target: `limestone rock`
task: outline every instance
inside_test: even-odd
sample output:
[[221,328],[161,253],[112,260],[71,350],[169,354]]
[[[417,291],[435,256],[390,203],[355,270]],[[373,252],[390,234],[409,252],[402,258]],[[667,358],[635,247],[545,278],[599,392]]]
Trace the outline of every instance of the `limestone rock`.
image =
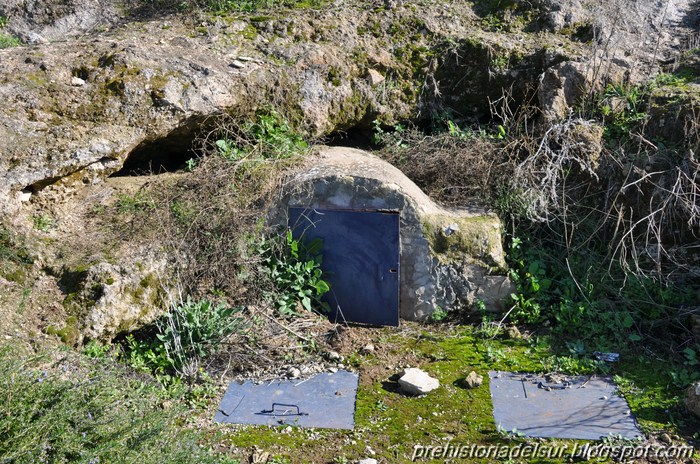
[[0,6],[0,15],[7,18],[7,26],[11,33],[20,37],[28,44],[41,44],[46,43],[50,40],[64,40],[68,37],[78,36],[102,28],[106,29],[115,25],[120,21],[120,15],[124,7],[119,0],[35,0],[31,1],[19,0],[4,0]]
[[688,409],[694,414],[700,418],[700,382],[696,382],[688,388],[687,395],[685,402]]
[[438,388],[439,386],[439,381],[420,369],[416,368],[405,369],[404,373],[398,382],[402,389],[407,393],[414,395],[426,394]]
[[467,387],[471,389],[471,388],[475,388],[481,386],[483,382],[483,376],[479,375],[474,371],[471,371],[466,377],[464,382]]
[[80,291],[72,300],[72,311],[83,315],[79,320],[82,334],[86,339],[110,341],[118,334],[134,330],[153,321],[163,311],[162,298],[162,287],[158,277],[163,269],[162,264],[152,264],[148,266],[116,265],[108,263],[99,263],[89,268]]
[[381,84],[381,83],[385,81],[385,77],[375,69],[369,69],[368,72],[368,76],[367,78],[371,86],[374,87]]
[[540,82],[538,94],[541,107],[546,119],[552,121],[566,118],[570,110],[576,103],[592,86],[594,79],[594,72],[587,63],[565,62],[545,70]]
[[23,42],[27,44],[32,45],[48,44],[50,42],[46,38],[39,34],[35,32],[28,32],[26,33],[20,33],[20,37]]
[[376,459],[372,458],[366,458],[358,461],[357,460],[357,464],[377,464],[378,462]]
[[545,17],[547,24],[553,32],[558,32],[565,28],[570,28],[576,25],[589,21],[590,16],[582,4],[581,0],[542,0],[541,2],[546,12]]

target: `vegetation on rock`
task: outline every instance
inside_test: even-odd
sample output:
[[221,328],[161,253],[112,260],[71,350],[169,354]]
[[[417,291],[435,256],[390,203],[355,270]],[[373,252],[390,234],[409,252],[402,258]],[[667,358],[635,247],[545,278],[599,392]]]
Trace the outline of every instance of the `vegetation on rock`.
[[[698,442],[698,420],[683,410],[683,390],[698,379],[700,347],[688,322],[698,314],[700,191],[697,48],[687,46],[673,66],[624,80],[623,65],[598,61],[618,31],[587,17],[568,21],[548,9],[549,2],[366,2],[348,9],[318,1],[231,0],[135,2],[137,14],[186,11],[198,20],[157,19],[93,42],[78,53],[55,45],[64,55],[53,66],[39,47],[1,52],[23,75],[0,112],[0,167],[19,212],[0,226],[0,326],[6,347],[0,353],[0,461],[279,462],[345,462],[371,454],[389,463],[409,460],[414,443],[454,441],[472,444],[530,442],[498,431],[492,420],[487,387],[463,389],[465,374],[492,369],[614,375],[642,428],[652,438],[668,432],[675,442]],[[336,144],[345,129],[401,169],[435,200],[451,207],[479,206],[495,210],[505,223],[508,271],[516,288],[502,315],[478,301],[468,314],[437,307],[430,324],[406,322],[400,329],[332,325],[311,310],[323,311],[328,286],[321,271],[322,245],[295,240],[289,231],[268,230],[264,217],[280,186],[310,150],[317,135],[332,135]],[[227,382],[241,377],[274,378],[299,367],[337,369],[340,365],[361,371],[355,430],[348,432],[213,425],[210,414]],[[105,345],[93,340],[80,351],[59,344],[79,345],[85,322],[79,319],[107,282],[86,280],[95,263],[107,263],[116,274],[124,261],[148,275],[130,291],[130,302],[160,304],[159,297],[179,291],[155,322]],[[406,398],[397,392],[394,374],[404,365],[421,366],[444,386],[430,397]],[[137,169],[94,183],[123,166],[127,143],[136,166],[171,157],[176,167],[132,177]],[[432,245],[451,261],[451,248],[472,246],[463,235],[443,240],[436,231]],[[146,54],[138,43],[155,30],[162,34],[163,59]],[[148,255],[167,255],[169,275],[156,279],[148,271]],[[0,16],[0,48],[19,44]],[[595,352],[618,352],[622,361],[614,365],[595,358]],[[545,94],[566,106],[567,115],[547,110]],[[588,52],[595,79],[579,67]],[[535,87],[554,75],[562,88]],[[319,353],[341,351],[334,362],[322,361]],[[197,47],[210,47],[198,57],[184,55]],[[656,70],[656,56],[644,64]],[[319,13],[293,11],[319,7]],[[303,447],[303,456],[287,451]]]

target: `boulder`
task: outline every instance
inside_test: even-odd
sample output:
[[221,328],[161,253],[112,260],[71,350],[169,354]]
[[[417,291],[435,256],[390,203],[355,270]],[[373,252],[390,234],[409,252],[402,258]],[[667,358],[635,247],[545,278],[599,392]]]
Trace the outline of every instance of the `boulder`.
[[117,334],[133,331],[151,322],[163,312],[163,288],[159,278],[164,268],[161,263],[148,266],[118,265],[103,262],[92,266],[88,269],[78,292],[70,295],[67,299],[67,307],[70,312],[77,315],[80,332],[86,339],[94,340],[111,341]]
[[419,395],[426,394],[438,388],[439,386],[439,381],[420,369],[416,368],[409,368],[404,371],[403,375],[398,382],[402,389],[407,393],[413,395]]

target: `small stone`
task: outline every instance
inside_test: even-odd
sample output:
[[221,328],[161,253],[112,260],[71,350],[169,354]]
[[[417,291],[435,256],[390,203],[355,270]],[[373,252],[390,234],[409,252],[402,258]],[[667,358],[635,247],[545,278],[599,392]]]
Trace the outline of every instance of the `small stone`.
[[237,69],[242,69],[246,66],[245,63],[242,62],[238,60],[235,60],[229,65]]
[[71,86],[77,87],[84,86],[86,82],[82,79],[76,76],[73,76],[71,79]]
[[659,438],[661,441],[669,445],[671,445],[673,444],[673,440],[671,438],[667,433],[663,433]]
[[385,81],[385,77],[380,73],[377,71],[373,69],[369,69],[367,79],[371,86],[373,87],[378,85]]
[[377,464],[378,462],[376,459],[372,458],[367,458],[357,461],[357,464]]
[[341,357],[339,353],[335,351],[331,351],[327,353],[327,359],[331,361],[341,360]]
[[454,223],[447,226],[443,229],[443,232],[445,236],[450,236],[460,230],[459,225],[455,223]]
[[240,56],[239,55],[238,60],[242,62],[254,61],[254,58],[247,56]]
[[407,393],[414,395],[426,394],[434,390],[439,387],[439,381],[418,368],[409,368],[404,371],[403,375],[398,382],[402,389]]
[[366,344],[361,350],[361,353],[366,354],[373,353],[375,350],[375,348],[373,344],[371,343]]
[[18,198],[20,202],[26,202],[30,201],[32,194],[32,192],[23,190],[23,191],[19,193]]
[[329,369],[328,367],[329,372],[333,373],[337,373],[338,372],[338,368],[334,367],[330,367]]
[[302,372],[298,369],[294,367],[292,367],[288,369],[287,374],[289,378],[295,379],[300,377],[301,373]]
[[48,44],[49,40],[37,33],[33,32],[29,32],[25,34],[20,34],[22,39],[29,45],[35,45]]
[[471,371],[467,376],[464,381],[466,386],[471,389],[471,388],[475,388],[480,386],[483,382],[483,376],[479,375],[474,371]]
[[522,334],[516,326],[512,326],[508,327],[507,332],[508,338],[516,340],[522,338]]

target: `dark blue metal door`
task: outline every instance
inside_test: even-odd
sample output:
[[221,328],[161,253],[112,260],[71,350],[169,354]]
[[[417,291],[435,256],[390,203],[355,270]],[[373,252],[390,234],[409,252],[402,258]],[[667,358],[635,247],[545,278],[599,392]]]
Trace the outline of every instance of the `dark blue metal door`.
[[339,322],[346,321],[380,325],[399,326],[399,257],[400,253],[399,224],[400,217],[398,213],[343,210],[324,210],[301,208],[289,208],[289,224],[296,239],[309,240],[320,238],[324,242],[322,268],[332,289],[323,297],[332,309],[330,319]]

